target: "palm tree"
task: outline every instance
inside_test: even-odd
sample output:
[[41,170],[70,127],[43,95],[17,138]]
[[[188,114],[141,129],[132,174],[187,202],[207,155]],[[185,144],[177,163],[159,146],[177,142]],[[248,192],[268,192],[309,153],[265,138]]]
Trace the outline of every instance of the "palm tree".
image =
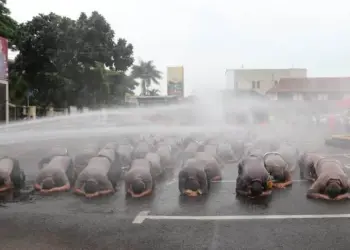
[[147,61],[147,62],[140,60],[139,65],[135,65],[132,67],[132,71],[131,76],[135,79],[141,79],[141,95],[146,95],[147,91],[147,89],[151,86],[152,82],[158,85],[159,85],[159,80],[162,79],[162,73],[156,69],[155,64],[154,66],[153,61]]
[[158,90],[160,89],[156,89],[154,88],[149,90],[148,91],[148,95],[151,96],[159,96],[160,91]]

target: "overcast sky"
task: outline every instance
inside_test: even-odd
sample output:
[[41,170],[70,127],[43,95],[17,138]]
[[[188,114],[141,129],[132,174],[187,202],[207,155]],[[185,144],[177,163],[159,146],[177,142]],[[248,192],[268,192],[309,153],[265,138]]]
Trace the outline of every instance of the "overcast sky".
[[161,83],[162,92],[166,93],[166,66],[183,65],[185,69],[185,91],[188,95],[195,89],[204,86],[208,88],[225,88],[225,69],[232,68],[264,68],[307,67],[309,76],[350,76],[350,2],[343,0],[324,1],[288,0],[211,0],[146,0],[100,0],[96,1],[78,0],[33,0],[29,1],[19,0],[8,0],[8,7],[12,10],[12,15],[19,23],[28,20],[39,13],[46,13],[53,12],[76,19],[82,11],[89,13],[95,10],[104,15],[114,30],[117,37],[125,38],[134,45],[134,54],[136,59],[153,60],[155,64],[164,74],[164,78]]

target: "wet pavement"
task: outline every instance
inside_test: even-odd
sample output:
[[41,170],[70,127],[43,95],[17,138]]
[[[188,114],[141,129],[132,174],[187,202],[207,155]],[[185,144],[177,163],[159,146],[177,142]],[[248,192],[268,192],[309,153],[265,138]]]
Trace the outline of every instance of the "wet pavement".
[[[348,230],[350,202],[330,202],[307,200],[305,195],[310,183],[299,181],[298,169],[294,175],[295,182],[291,188],[275,191],[271,197],[265,200],[248,200],[237,199],[234,193],[237,170],[235,164],[225,166],[223,183],[214,183],[209,196],[192,199],[180,198],[176,179],[170,176],[157,185],[154,196],[141,200],[125,199],[123,184],[115,195],[96,200],[87,200],[68,193],[45,197],[34,196],[31,200],[7,203],[0,207],[0,237],[2,249],[156,249],[316,249],[348,249]],[[34,142],[30,144],[15,144],[1,147],[2,154],[17,156],[30,181],[34,178],[38,172],[37,163],[42,155],[52,146],[63,145],[68,147],[72,155],[76,154],[80,146],[92,139],[80,140],[62,140]],[[304,149],[333,155],[346,164],[350,164],[350,159],[344,150],[325,147],[321,139],[301,142]],[[97,142],[104,144],[105,138]],[[327,214],[335,218],[325,218]],[[308,219],[299,215],[308,215]]]

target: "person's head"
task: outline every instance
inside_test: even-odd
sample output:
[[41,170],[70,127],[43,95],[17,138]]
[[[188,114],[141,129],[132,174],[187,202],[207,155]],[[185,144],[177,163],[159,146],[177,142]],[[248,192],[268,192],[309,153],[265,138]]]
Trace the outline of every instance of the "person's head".
[[53,178],[49,177],[48,177],[44,179],[42,183],[42,189],[47,190],[49,190],[55,187],[55,184]]
[[187,189],[190,190],[195,191],[199,189],[200,188],[200,184],[199,184],[198,180],[197,180],[194,178],[190,178],[186,181],[185,186],[186,191]]
[[142,179],[136,179],[132,182],[131,187],[132,191],[136,194],[140,194],[145,191],[146,187],[146,186]]
[[282,169],[278,171],[276,171],[273,175],[273,179],[278,182],[284,182],[285,180],[285,175],[284,171],[286,170]]
[[325,190],[325,194],[329,196],[329,197],[333,199],[334,198],[341,194],[341,190],[342,190],[341,186],[337,180],[332,180],[328,182],[326,187]]
[[261,182],[262,181],[256,180],[254,180],[251,184],[251,195],[254,196],[258,196],[262,194],[263,190],[263,186]]
[[94,179],[90,179],[86,181],[84,188],[85,193],[90,194],[92,194],[98,191],[98,184],[96,180]]

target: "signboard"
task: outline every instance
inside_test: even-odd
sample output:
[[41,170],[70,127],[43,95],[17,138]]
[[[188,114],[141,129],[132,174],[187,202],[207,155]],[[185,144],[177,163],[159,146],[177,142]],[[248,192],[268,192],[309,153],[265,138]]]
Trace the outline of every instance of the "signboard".
[[0,80],[7,80],[8,78],[8,41],[6,38],[0,37]]
[[167,94],[181,97],[184,97],[184,68],[181,66],[177,67],[168,67],[167,70]]

